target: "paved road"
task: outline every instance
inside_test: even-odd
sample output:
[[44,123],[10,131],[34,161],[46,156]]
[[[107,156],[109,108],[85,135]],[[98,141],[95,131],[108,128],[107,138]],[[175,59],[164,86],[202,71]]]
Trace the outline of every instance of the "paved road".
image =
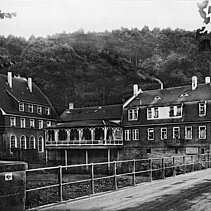
[[61,204],[51,207],[39,209],[39,211],[108,211],[175,211],[182,211],[186,210],[191,211],[211,211],[211,168],[206,170],[200,171],[174,177],[168,178],[164,180],[156,181],[135,186],[104,194],[97,195],[83,199]]

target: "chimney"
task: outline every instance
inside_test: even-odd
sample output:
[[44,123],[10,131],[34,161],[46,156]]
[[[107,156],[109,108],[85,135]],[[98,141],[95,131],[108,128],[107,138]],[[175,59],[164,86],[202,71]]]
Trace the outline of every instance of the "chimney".
[[28,78],[28,87],[30,91],[31,93],[32,91],[32,78]]
[[205,82],[206,84],[210,84],[210,77],[205,77]]
[[73,102],[69,102],[69,109],[74,109],[74,103]]
[[12,88],[12,72],[8,72],[8,83],[10,88]]
[[139,85],[135,84],[133,86],[133,95],[136,96],[138,95],[138,86]]
[[192,90],[195,90],[197,87],[197,78],[198,77],[194,76],[192,78]]

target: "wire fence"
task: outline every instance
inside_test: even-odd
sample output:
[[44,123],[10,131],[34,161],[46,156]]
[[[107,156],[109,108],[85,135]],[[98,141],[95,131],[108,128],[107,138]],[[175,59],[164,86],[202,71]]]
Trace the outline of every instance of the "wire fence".
[[108,191],[113,190],[117,190],[124,187],[152,181],[195,171],[210,168],[210,154],[203,154],[199,155],[190,155],[158,158],[131,160],[118,161],[99,163],[81,164],[77,165],[61,166],[33,169],[26,170],[26,209],[34,208],[49,204],[62,202],[68,200]]

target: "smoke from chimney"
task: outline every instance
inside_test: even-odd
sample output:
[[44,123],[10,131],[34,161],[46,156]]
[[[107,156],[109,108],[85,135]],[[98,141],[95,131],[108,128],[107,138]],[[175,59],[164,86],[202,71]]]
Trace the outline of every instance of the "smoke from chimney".
[[140,69],[139,71],[138,69],[137,74],[139,77],[140,77],[144,80],[152,81],[156,81],[160,84],[160,88],[163,89],[163,84],[160,79],[154,77],[149,75],[150,74],[145,73],[147,74],[142,74]]

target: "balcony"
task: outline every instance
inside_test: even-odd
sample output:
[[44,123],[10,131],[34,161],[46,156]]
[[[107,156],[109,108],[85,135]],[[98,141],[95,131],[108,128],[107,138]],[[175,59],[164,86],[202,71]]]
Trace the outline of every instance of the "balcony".
[[123,146],[123,135],[122,128],[116,127],[96,127],[94,128],[78,128],[62,129],[64,128],[58,129],[51,129],[46,131],[46,148],[50,149],[53,148],[58,148],[56,149],[63,148],[76,148],[80,149],[93,148],[93,149],[98,148],[115,148]]

